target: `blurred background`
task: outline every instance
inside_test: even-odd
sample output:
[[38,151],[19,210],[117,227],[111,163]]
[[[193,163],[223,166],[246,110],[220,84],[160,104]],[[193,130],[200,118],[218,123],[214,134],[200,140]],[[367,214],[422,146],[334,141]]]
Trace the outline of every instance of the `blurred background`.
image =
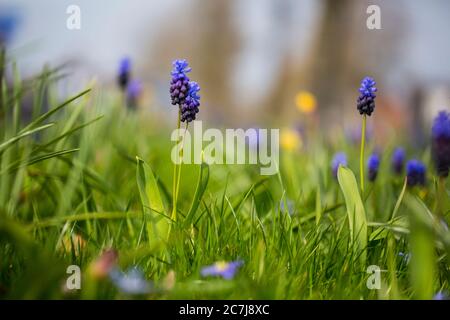
[[[132,61],[132,76],[142,82],[142,95],[138,108],[150,112],[162,113],[167,121],[174,122],[176,110],[170,106],[168,88],[172,60],[186,57],[193,69],[191,76],[201,85],[202,104],[199,118],[209,123],[232,127],[295,125],[304,115],[298,106],[298,93],[303,92],[313,97],[316,115],[314,119],[323,128],[342,126],[350,128],[360,121],[355,104],[361,79],[368,74],[377,80],[379,91],[376,116],[371,119],[373,127],[381,136],[392,129],[407,132],[420,145],[423,138],[422,132],[439,109],[448,108],[450,104],[450,43],[447,39],[450,29],[450,2],[446,0],[372,1],[358,0],[212,0],[129,0],[125,1],[97,0],[37,0],[0,0],[0,25],[3,41],[7,43],[7,53],[17,61],[23,77],[29,77],[41,71],[44,65],[53,67],[63,65],[70,76],[63,79],[60,88],[64,95],[83,88],[93,78],[105,92],[117,90],[116,76],[120,59],[127,55]],[[366,25],[368,6],[374,4],[381,8],[381,30],[369,30]],[[70,30],[65,26],[69,15],[66,11],[69,5],[78,5],[81,11],[81,30]],[[9,82],[11,71],[6,70],[6,77]]]

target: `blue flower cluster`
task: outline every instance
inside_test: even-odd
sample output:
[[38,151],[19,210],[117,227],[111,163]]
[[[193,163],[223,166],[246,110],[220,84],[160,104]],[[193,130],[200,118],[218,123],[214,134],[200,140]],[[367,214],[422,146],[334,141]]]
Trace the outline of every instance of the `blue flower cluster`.
[[434,121],[432,128],[432,155],[433,159],[436,169],[438,175],[443,177],[447,177],[449,173],[450,163],[450,114],[445,111],[441,111],[437,116]]
[[173,63],[173,69],[171,73],[170,91],[171,101],[172,105],[178,105],[181,112],[181,121],[188,122],[194,121],[199,110],[200,102],[200,97],[198,94],[200,87],[196,82],[190,80],[187,75],[192,69],[188,65],[188,61],[184,60],[175,60]]
[[200,97],[198,94],[199,90],[200,92],[200,86],[196,83],[197,82],[191,81],[189,85],[189,89],[188,94],[185,100],[185,103],[181,105],[181,121],[185,121],[190,122],[194,120],[195,120],[196,115],[199,111],[200,101]]
[[361,87],[359,89],[360,94],[357,100],[357,109],[362,116],[362,114],[370,116],[373,112],[375,108],[375,101],[377,88],[375,87],[376,83],[373,78],[369,77],[365,77],[361,83]]
[[368,171],[368,177],[369,181],[374,182],[377,176],[380,164],[380,159],[378,154],[377,153],[373,153],[369,158],[367,163]]
[[424,185],[425,185],[426,181],[426,167],[421,161],[414,159],[409,161],[408,161],[406,166],[407,178],[407,182],[409,186]]
[[118,82],[119,86],[122,90],[126,90],[127,87],[130,80],[131,74],[131,60],[127,57],[125,57],[120,60],[118,74]]

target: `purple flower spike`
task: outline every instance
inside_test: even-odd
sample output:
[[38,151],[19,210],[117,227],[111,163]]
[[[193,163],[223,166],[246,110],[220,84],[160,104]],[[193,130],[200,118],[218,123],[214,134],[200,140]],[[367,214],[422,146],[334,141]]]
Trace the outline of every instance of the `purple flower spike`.
[[424,185],[425,185],[426,181],[426,169],[425,165],[421,162],[417,160],[409,160],[406,166],[407,176],[407,182],[409,186]]
[[201,271],[201,275],[202,277],[213,276],[219,276],[223,278],[224,279],[229,280],[233,279],[239,268],[243,265],[243,261],[239,260],[236,261],[228,262],[221,261],[217,262],[212,265],[204,267]]
[[380,164],[380,159],[377,153],[373,153],[369,158],[367,162],[368,172],[368,177],[369,181],[374,182],[377,176]]
[[450,167],[450,114],[445,111],[441,111],[434,120],[432,128],[432,155],[435,166],[438,176],[447,177],[449,173]]
[[359,89],[360,94],[357,100],[357,109],[361,115],[366,115],[370,116],[373,112],[375,108],[375,100],[376,96],[377,88],[375,87],[376,83],[373,78],[369,77],[365,77],[361,83],[361,87]]
[[131,72],[131,60],[127,57],[125,57],[120,60],[118,74],[118,82],[119,86],[122,90],[126,89],[129,83]]
[[337,174],[339,166],[347,166],[347,158],[345,153],[341,152],[334,154],[334,156],[331,165],[332,172],[334,177],[337,178]]
[[178,105],[181,107],[184,103],[189,92],[189,79],[186,74],[192,70],[188,66],[188,62],[185,60],[175,60],[173,63],[173,69],[171,73],[172,78],[170,84],[170,93],[171,97],[172,105]]
[[141,96],[142,90],[142,83],[138,80],[134,79],[128,84],[126,92],[127,103],[129,107],[133,109],[137,107],[139,98]]
[[399,147],[395,149],[392,156],[392,169],[395,174],[399,175],[403,172],[405,157],[405,151],[403,148]]
[[138,99],[142,91],[142,84],[139,80],[133,79],[129,84],[127,88],[127,95],[128,99],[133,100],[134,100]]
[[196,82],[192,81],[190,82],[189,83],[189,91],[184,103],[181,107],[181,121],[186,122],[184,121],[190,122],[196,119],[196,115],[199,111],[200,101],[200,97],[198,94],[199,90],[200,92],[200,87]]

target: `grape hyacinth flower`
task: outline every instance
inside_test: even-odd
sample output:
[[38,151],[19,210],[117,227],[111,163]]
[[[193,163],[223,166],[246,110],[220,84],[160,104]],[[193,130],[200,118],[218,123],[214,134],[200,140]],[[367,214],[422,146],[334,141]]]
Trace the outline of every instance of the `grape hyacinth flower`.
[[450,114],[445,111],[441,111],[434,120],[432,128],[432,155],[438,176],[443,177],[447,177],[449,173],[450,165]]
[[200,97],[198,93],[200,90],[200,86],[196,82],[192,81],[189,84],[189,89],[188,94],[184,102],[181,106],[181,121],[183,122],[187,121],[188,123],[196,119],[196,115],[199,111],[200,102]]
[[357,100],[357,108],[361,115],[366,115],[371,116],[375,108],[375,101],[377,88],[375,87],[376,83],[373,78],[369,77],[365,77],[362,81],[359,90],[360,94]]
[[132,108],[136,108],[137,104],[137,102],[142,92],[142,84],[139,80],[133,79],[128,85],[126,90],[127,104]]
[[334,154],[334,156],[331,165],[331,167],[334,178],[337,178],[337,174],[339,166],[347,166],[347,158],[345,153],[341,152]]
[[126,273],[124,273],[115,268],[109,274],[112,281],[121,292],[128,294],[146,294],[150,293],[151,289],[150,283],[146,281],[141,270],[137,268],[133,268],[129,269]]
[[425,165],[421,162],[417,160],[413,159],[413,160],[408,161],[406,166],[407,176],[407,182],[409,186],[424,185],[425,185],[426,179],[426,169]]
[[[177,129],[180,129],[181,122],[185,122],[187,131],[188,123],[196,119],[196,114],[199,112],[200,100],[198,93],[200,90],[200,86],[195,82],[190,80],[187,75],[191,70],[186,60],[182,59],[183,60],[176,60],[172,62],[173,67],[171,74],[170,89],[169,89],[172,105],[178,105],[178,118]],[[179,185],[181,174],[181,166],[179,169],[179,164],[175,163],[174,166],[172,208],[172,219],[176,221]]]
[[171,101],[172,105],[178,105],[181,107],[184,103],[187,96],[189,92],[189,79],[187,75],[192,69],[188,66],[188,61],[184,60],[176,60],[172,63],[173,65],[173,69],[171,73],[172,78],[170,84],[170,91]]
[[173,69],[171,73],[172,78],[170,84],[170,93],[172,105],[178,105],[180,114],[180,121],[188,123],[196,119],[196,115],[199,111],[200,101],[200,97],[198,94],[200,87],[196,82],[190,80],[187,74],[192,70],[188,65],[188,61],[184,60],[175,60],[173,63]]
[[243,265],[243,261],[239,260],[236,261],[228,262],[221,261],[217,262],[212,265],[202,268],[201,273],[202,277],[213,276],[219,276],[223,278],[224,279],[229,280],[233,278],[237,272],[238,268],[242,266]]
[[366,120],[367,116],[371,116],[375,108],[375,99],[376,97],[375,92],[377,92],[376,83],[373,78],[369,77],[365,77],[362,81],[359,90],[360,94],[357,99],[357,108],[360,114],[363,115],[361,131],[361,138],[360,161],[360,183],[361,193],[364,194],[364,148],[365,144],[366,124]]
[[118,73],[118,83],[119,87],[123,90],[127,90],[126,89],[129,83],[131,74],[131,60],[127,57],[123,57],[120,61]]
[[367,162],[368,172],[368,178],[370,182],[374,182],[377,176],[379,168],[380,163],[380,159],[377,153],[373,153],[369,158]]
[[399,147],[395,149],[392,155],[392,169],[395,174],[400,175],[403,171],[404,164],[405,158],[405,151],[403,148]]

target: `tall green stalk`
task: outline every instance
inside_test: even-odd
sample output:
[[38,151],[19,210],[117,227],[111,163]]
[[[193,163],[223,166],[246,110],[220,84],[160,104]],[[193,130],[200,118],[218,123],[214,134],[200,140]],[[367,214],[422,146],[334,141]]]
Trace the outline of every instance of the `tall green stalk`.
[[[178,185],[177,185],[179,181],[178,178],[178,173],[177,175],[179,168],[178,161],[179,153],[177,153],[177,158],[175,164],[174,162],[173,178],[172,199],[172,214],[171,218],[175,221],[176,221],[177,209],[177,195]],[[181,126],[181,108],[179,108],[177,126],[177,130],[179,130]]]
[[364,157],[365,141],[366,121],[366,115],[363,115],[362,125],[361,132],[361,140],[360,159],[360,181],[361,193],[363,197],[364,191]]
[[[181,175],[182,163],[180,163],[179,168],[177,174],[177,180],[175,194],[175,198],[177,201],[178,203],[178,198],[180,186]],[[188,129],[188,123],[186,123],[186,124],[183,136],[183,140],[181,150],[181,156],[184,157],[184,146],[186,134],[186,132]]]

